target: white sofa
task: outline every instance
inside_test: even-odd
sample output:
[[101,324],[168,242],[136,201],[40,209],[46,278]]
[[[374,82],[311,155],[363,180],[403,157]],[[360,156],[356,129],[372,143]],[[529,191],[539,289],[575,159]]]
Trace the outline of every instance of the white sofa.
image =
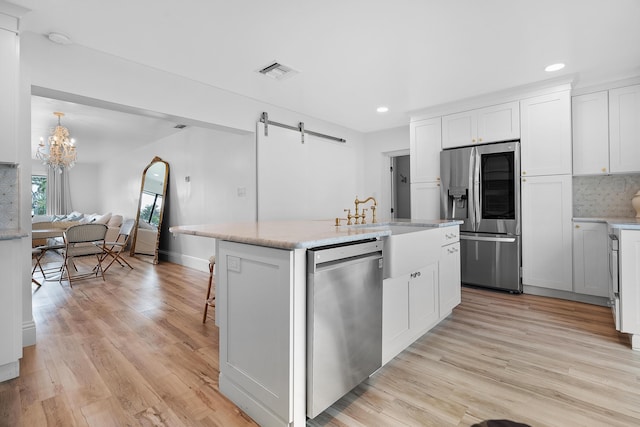
[[[32,230],[43,229],[48,229],[59,228],[65,230],[71,226],[84,223],[92,223],[105,224],[108,228],[105,241],[115,241],[118,236],[120,228],[124,220],[123,215],[114,215],[110,212],[105,214],[84,214],[77,212],[72,212],[71,214],[62,216],[53,215],[49,216],[38,215],[32,218]],[[33,246],[40,246],[46,244],[46,238],[39,240],[33,240]]]

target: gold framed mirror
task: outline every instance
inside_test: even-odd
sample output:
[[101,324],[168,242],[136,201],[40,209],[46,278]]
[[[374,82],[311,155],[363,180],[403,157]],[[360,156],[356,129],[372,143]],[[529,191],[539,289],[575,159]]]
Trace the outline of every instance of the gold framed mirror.
[[143,172],[142,176],[139,201],[138,206],[130,251],[130,256],[142,255],[152,257],[153,264],[158,264],[158,253],[162,223],[166,202],[166,192],[169,174],[169,164],[156,155]]

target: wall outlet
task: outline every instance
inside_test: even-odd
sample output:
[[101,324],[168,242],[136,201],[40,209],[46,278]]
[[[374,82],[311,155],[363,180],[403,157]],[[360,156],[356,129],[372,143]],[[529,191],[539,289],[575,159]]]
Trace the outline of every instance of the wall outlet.
[[240,258],[238,257],[232,256],[228,256],[227,259],[227,270],[230,271],[236,272],[240,273]]

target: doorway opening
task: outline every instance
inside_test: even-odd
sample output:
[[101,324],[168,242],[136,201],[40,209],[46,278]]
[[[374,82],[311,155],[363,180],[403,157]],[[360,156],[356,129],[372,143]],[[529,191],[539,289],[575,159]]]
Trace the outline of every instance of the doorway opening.
[[410,155],[390,156],[391,167],[390,165],[391,183],[391,212],[394,219],[398,218],[411,219],[411,199],[410,176]]

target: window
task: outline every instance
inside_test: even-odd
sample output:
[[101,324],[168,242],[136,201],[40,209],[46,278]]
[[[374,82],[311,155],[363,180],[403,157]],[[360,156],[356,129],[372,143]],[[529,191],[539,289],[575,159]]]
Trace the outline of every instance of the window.
[[46,199],[47,177],[34,175],[31,182],[32,186],[32,215],[46,215]]
[[161,194],[159,194],[143,191],[141,204],[142,208],[140,214],[140,219],[148,223],[158,226],[161,207],[163,198]]

